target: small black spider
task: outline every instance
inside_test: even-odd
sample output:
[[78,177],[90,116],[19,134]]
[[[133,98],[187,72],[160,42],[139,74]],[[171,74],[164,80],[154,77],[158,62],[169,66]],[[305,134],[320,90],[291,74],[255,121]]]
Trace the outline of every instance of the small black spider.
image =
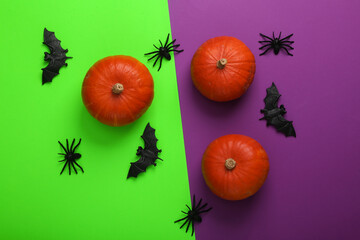
[[281,31],[278,38],[275,38],[274,33],[273,31],[273,38],[271,38],[260,33],[260,37],[261,36],[270,40],[263,41],[259,41],[259,43],[267,43],[258,49],[260,49],[260,50],[266,47],[268,47],[264,52],[260,54],[260,56],[263,55],[271,49],[273,49],[276,56],[279,53],[280,49],[284,49],[287,53],[288,55],[293,56],[288,50],[286,47],[290,48],[291,49],[295,49],[288,44],[291,44],[295,42],[293,41],[289,41],[289,38],[294,35],[292,34],[291,34],[281,39]]
[[70,149],[69,148],[69,143],[67,138],[66,141],[67,146],[66,149],[60,141],[58,141],[62,148],[64,149],[65,153],[57,153],[60,155],[64,155],[65,157],[65,159],[58,161],[61,162],[66,161],[66,162],[60,174],[61,175],[68,164],[69,171],[69,175],[71,175],[71,166],[74,170],[77,175],[77,171],[74,165],[74,164],[78,166],[82,171],[84,174],[84,172],[83,168],[75,161],[78,160],[81,156],[81,154],[77,153],[75,153],[76,148],[80,145],[81,141],[81,138],[79,141],[77,145],[73,148],[75,141],[75,139],[73,139]]
[[160,70],[162,63],[162,59],[165,58],[168,60],[170,60],[171,59],[170,52],[175,52],[179,53],[185,50],[179,50],[173,49],[180,46],[180,44],[178,44],[174,45],[174,44],[176,40],[175,38],[172,42],[168,43],[169,38],[169,34],[168,33],[167,38],[164,46],[160,40],[159,39],[160,45],[161,43],[160,47],[156,47],[157,46],[153,45],[158,51],[155,51],[147,53],[144,55],[155,54],[154,56],[147,60],[149,61],[157,56],[157,57],[153,65],[153,68],[159,59],[160,57],[160,65],[158,69],[158,71]]
[[186,228],[186,232],[188,232],[188,230],[191,223],[192,227],[192,237],[194,233],[194,222],[199,222],[199,224],[202,220],[201,216],[199,215],[202,213],[210,211],[213,208],[211,207],[207,209],[203,209],[209,204],[205,203],[205,204],[201,206],[202,198],[197,205],[195,199],[195,195],[193,195],[192,209],[187,205],[185,206],[189,209],[188,210],[187,212],[181,211],[182,213],[187,214],[187,216],[178,220],[175,221],[175,223],[185,220],[185,221],[180,227],[180,229],[185,226],[186,223],[188,223]]

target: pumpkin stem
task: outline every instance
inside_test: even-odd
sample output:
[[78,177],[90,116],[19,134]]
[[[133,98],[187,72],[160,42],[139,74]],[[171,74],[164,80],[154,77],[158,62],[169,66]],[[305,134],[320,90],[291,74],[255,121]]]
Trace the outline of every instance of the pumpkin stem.
[[113,93],[118,95],[119,94],[122,92],[123,92],[124,88],[122,84],[118,83],[117,83],[112,87],[112,91]]
[[217,62],[217,66],[220,70],[221,69],[225,68],[225,66],[227,63],[227,59],[223,58],[221,59]]
[[236,161],[234,159],[230,158],[228,159],[226,159],[225,164],[226,169],[230,170],[234,169],[236,165]]

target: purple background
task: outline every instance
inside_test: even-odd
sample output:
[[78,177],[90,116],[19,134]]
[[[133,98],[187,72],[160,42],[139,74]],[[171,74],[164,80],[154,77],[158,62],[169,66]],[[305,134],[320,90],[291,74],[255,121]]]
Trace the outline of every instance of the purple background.
[[[191,193],[204,198],[214,209],[205,215],[202,223],[196,226],[196,236],[198,240],[227,239],[306,240],[319,239],[360,239],[360,142],[359,138],[360,66],[359,43],[360,1],[322,0],[291,1],[279,0],[266,1],[252,0],[245,1],[233,0],[222,1],[216,0],[169,0],[172,34],[186,51],[176,56],[176,65],[189,177]],[[235,133],[247,135],[259,141],[268,153],[270,161],[270,170],[268,178],[261,190],[253,197],[242,201],[232,202],[220,199],[211,193],[202,178],[201,167],[202,154],[209,143],[216,138],[230,133]],[[207,100],[193,87],[190,74],[190,65],[193,54],[200,45],[209,38],[223,35],[234,36],[243,41],[255,55],[257,67],[254,81],[247,93],[238,100],[226,103],[218,103]],[[257,121],[261,116],[259,110],[264,107],[263,99],[273,80],[281,93],[280,104],[284,104],[288,111],[286,118],[293,121],[298,138],[286,138],[271,127],[267,128],[265,121]],[[283,36],[293,33],[294,58],[281,53],[276,56],[272,52],[259,58],[259,32],[269,35],[282,31]]]

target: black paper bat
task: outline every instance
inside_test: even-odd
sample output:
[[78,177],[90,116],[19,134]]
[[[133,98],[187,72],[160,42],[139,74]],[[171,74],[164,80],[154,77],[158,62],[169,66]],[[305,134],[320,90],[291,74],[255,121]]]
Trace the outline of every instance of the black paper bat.
[[49,47],[50,51],[50,54],[46,52],[45,51],[45,55],[44,60],[49,62],[49,64],[44,68],[42,68],[43,72],[42,77],[42,84],[44,84],[48,82],[52,82],[52,80],[55,76],[59,74],[59,70],[63,65],[67,66],[66,60],[73,57],[67,57],[66,54],[68,51],[67,49],[63,49],[60,44],[61,41],[56,38],[54,32],[50,32],[45,27],[44,32],[44,40],[43,44],[44,44]]
[[264,120],[264,118],[267,122],[267,126],[270,125],[274,126],[277,130],[278,131],[284,133],[286,137],[291,136],[297,137],[296,136],[296,135],[292,122],[285,119],[283,116],[286,112],[285,108],[282,104],[279,109],[278,105],[278,101],[281,95],[279,93],[274,83],[272,83],[272,86],[266,89],[267,94],[264,100],[265,104],[265,109],[261,109],[261,114],[262,112],[265,116],[259,120]]
[[132,177],[137,177],[138,173],[145,172],[147,167],[151,165],[157,166],[156,165],[155,161],[158,159],[163,160],[157,156],[162,151],[158,149],[156,145],[158,140],[155,135],[155,129],[151,127],[149,123],[148,123],[146,127],[142,136],[141,136],[143,139],[145,144],[145,148],[144,149],[140,146],[138,147],[136,155],[141,156],[139,160],[135,162],[131,163],[127,178]]

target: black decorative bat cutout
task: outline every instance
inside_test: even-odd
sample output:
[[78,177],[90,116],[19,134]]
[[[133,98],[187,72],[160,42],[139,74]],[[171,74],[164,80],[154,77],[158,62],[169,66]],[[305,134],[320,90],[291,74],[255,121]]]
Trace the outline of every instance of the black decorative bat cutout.
[[45,55],[44,60],[49,62],[49,64],[44,68],[42,68],[43,72],[42,77],[42,84],[44,84],[48,82],[52,82],[52,80],[55,76],[59,74],[59,70],[63,65],[67,66],[66,60],[73,57],[67,57],[66,54],[68,51],[67,49],[63,49],[60,44],[61,41],[56,38],[54,32],[50,32],[45,27],[44,32],[44,40],[43,44],[44,44],[49,47],[50,51],[50,54],[46,52],[45,51]]
[[296,136],[295,130],[291,121],[286,120],[283,116],[286,112],[285,108],[282,104],[279,109],[278,105],[278,101],[281,95],[279,93],[274,83],[272,83],[272,86],[266,89],[267,94],[264,100],[265,104],[265,109],[261,109],[261,114],[262,112],[265,116],[259,120],[264,120],[264,118],[267,122],[267,126],[270,125],[274,126],[277,130],[278,131],[284,133],[286,137],[291,136],[297,137]]
[[136,178],[138,174],[146,171],[146,169],[149,165],[153,165],[156,166],[156,165],[155,161],[158,159],[163,160],[157,156],[162,151],[158,149],[156,145],[158,140],[155,135],[155,129],[151,127],[149,123],[148,123],[146,127],[142,136],[141,136],[143,139],[145,144],[145,148],[144,149],[140,146],[138,147],[136,155],[141,156],[139,160],[135,162],[131,163],[127,178],[131,177],[135,177]]

